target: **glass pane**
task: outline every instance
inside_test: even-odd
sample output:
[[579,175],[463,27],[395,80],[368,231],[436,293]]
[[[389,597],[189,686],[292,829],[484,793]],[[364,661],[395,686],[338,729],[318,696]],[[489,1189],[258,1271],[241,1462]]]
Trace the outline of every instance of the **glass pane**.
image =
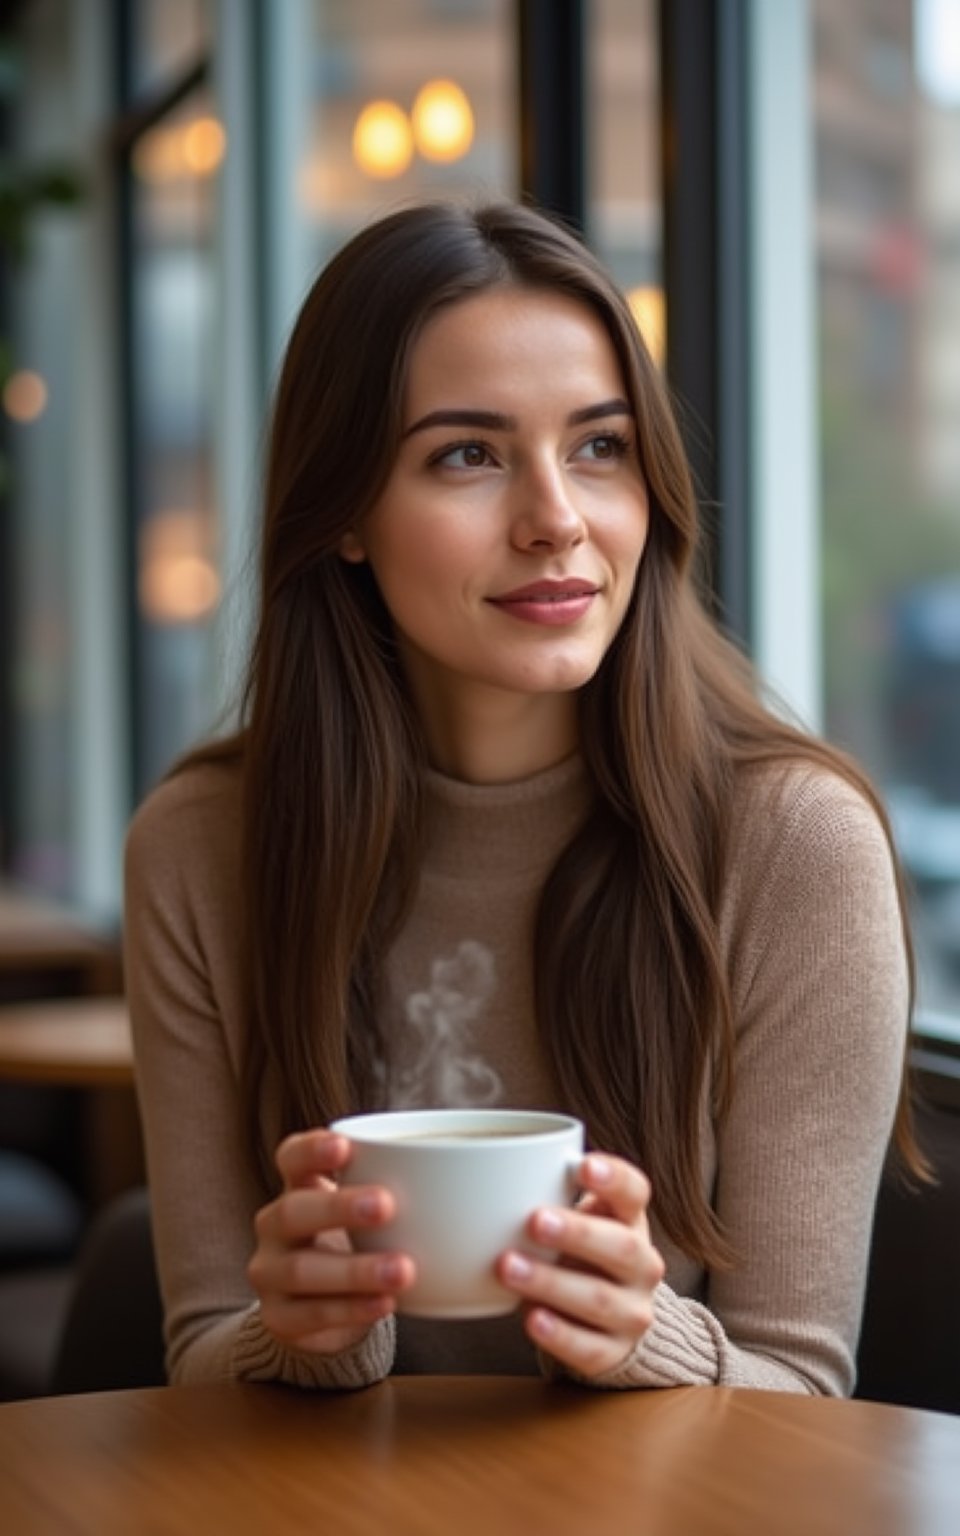
[[63,355],[63,338],[70,330],[68,262],[71,254],[67,241],[37,237],[28,294],[21,293],[20,364],[7,379],[2,393],[11,458],[3,466],[19,516],[13,521],[12,580],[4,573],[4,594],[13,604],[12,637],[15,657],[11,681],[15,755],[12,770],[16,815],[9,832],[13,876],[59,896],[69,894],[73,874],[70,769],[73,745],[73,723],[70,698],[72,625],[69,538],[64,515],[70,495],[64,468],[69,451],[70,363]]
[[923,1008],[960,1018],[960,367],[960,2],[954,0],[896,0],[847,6],[816,0],[817,193],[820,306],[824,617],[828,730],[867,762],[887,797],[913,889]]
[[658,62],[655,0],[592,0],[588,16],[589,62],[588,97],[590,106],[588,186],[591,199],[588,222],[592,243],[627,294],[652,354],[661,362],[665,345],[665,324],[661,269],[661,208]]
[[131,7],[130,94],[135,96],[164,86],[178,73],[196,63],[208,44],[212,29],[212,0],[136,0]]
[[296,202],[315,235],[313,261],[322,260],[362,223],[399,202],[444,195],[514,196],[518,180],[515,162],[516,69],[513,44],[514,8],[509,0],[399,0],[387,7],[375,0],[310,0],[307,45],[312,65],[296,181]]
[[137,702],[142,771],[140,791],[153,783],[175,756],[210,726],[210,700],[214,697],[212,616],[219,602],[218,523],[213,484],[212,458],[215,291],[213,249],[216,175],[226,148],[223,130],[200,92],[138,140],[132,155],[132,353],[134,497],[137,535],[137,595],[139,619]]
[[46,36],[60,37],[70,28],[66,0],[56,0],[45,8],[42,27],[18,17],[17,47],[7,46],[5,212],[0,238],[4,303],[0,333],[0,406],[3,418],[0,487],[7,530],[2,557],[10,563],[0,574],[0,642],[9,642],[10,653],[2,656],[10,715],[11,739],[0,738],[11,795],[11,824],[0,828],[0,851],[14,878],[58,896],[70,896],[74,881],[73,770],[76,742],[72,660],[76,642],[71,564],[76,489],[71,450],[76,384],[81,375],[74,354],[76,330],[72,291],[80,251],[80,211],[30,194],[47,170],[76,165],[76,133],[62,52],[43,47]]

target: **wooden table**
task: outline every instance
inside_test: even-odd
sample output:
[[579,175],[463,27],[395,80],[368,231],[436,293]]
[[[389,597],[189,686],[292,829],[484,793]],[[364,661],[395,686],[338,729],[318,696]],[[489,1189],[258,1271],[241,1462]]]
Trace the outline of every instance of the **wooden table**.
[[0,1000],[15,1000],[20,997],[104,993],[120,989],[120,962],[118,942],[60,906],[7,885],[0,885]]
[[123,998],[93,997],[5,1005],[0,1008],[0,1078],[11,1081],[36,1082],[67,1086],[130,1087],[133,1083],[133,1052],[127,1003]]
[[85,1151],[89,1172],[89,1195],[95,1207],[102,1206],[116,1194],[144,1181],[145,1171],[139,1118],[134,1091],[134,1059],[127,1002],[121,997],[80,997],[0,1006],[0,1080],[88,1090],[83,1112]]
[[342,1394],[304,1393],[272,1386],[201,1386],[121,1392],[0,1404],[0,1528],[9,1535],[178,1536],[200,1532],[279,1536],[320,1532],[343,1536],[722,1536],[955,1536],[960,1529],[960,1419],[871,1404],[714,1388],[605,1394],[518,1377],[397,1377],[366,1391]]

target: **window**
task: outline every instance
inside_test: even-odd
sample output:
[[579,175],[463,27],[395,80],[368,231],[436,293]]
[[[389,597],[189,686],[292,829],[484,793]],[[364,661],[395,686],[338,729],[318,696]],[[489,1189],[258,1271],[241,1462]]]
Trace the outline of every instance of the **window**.
[[960,431],[960,181],[960,7],[955,0],[894,0],[838,6],[817,0],[816,112],[825,721],[827,732],[867,764],[886,797],[912,888],[922,1013],[959,1036],[960,964]]
[[137,628],[135,695],[139,790],[154,784],[175,757],[210,729],[216,689],[213,673],[217,663],[213,619],[220,599],[219,526],[213,460],[213,414],[217,363],[215,324],[215,185],[226,147],[224,131],[207,92],[198,87],[133,140],[129,150],[130,410],[130,509],[135,522],[134,551]]
[[387,8],[375,0],[295,0],[271,13],[268,49],[269,225],[273,231],[271,353],[278,358],[295,310],[315,273],[358,227],[392,207],[431,196],[495,197],[516,195],[518,183],[514,7],[506,0],[398,0]]
[[[71,351],[81,331],[71,293],[71,275],[82,247],[82,224],[74,209],[39,202],[25,215],[17,239],[6,228],[2,255],[11,290],[4,308],[3,470],[9,525],[5,530],[2,579],[3,637],[13,653],[5,668],[7,740],[3,744],[7,812],[2,841],[13,877],[60,896],[71,889],[76,806],[73,767],[78,743],[72,697],[75,681],[71,568],[78,555],[75,526],[67,519],[72,466],[70,433],[74,380]],[[64,0],[46,6],[46,17],[27,16],[15,50],[8,41],[8,59],[17,71],[6,127],[11,160],[25,183],[35,169],[57,167],[79,176],[66,58],[44,46],[43,25],[66,31],[70,23]],[[12,507],[29,509],[29,515],[9,516]]]
[[588,87],[588,184],[590,197],[587,224],[592,244],[630,299],[638,322],[656,359],[663,360],[665,345],[665,319],[661,267],[660,113],[656,10],[653,0],[593,0],[587,35],[589,54]]
[[141,99],[156,90],[161,91],[207,52],[212,39],[214,0],[133,0],[127,7],[128,45],[126,67],[130,99]]

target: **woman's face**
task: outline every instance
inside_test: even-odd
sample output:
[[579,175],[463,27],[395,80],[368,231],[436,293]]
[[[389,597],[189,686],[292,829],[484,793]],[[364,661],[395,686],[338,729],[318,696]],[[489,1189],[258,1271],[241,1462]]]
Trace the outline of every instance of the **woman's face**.
[[493,700],[558,712],[575,719],[574,693],[594,676],[625,615],[648,532],[648,500],[639,465],[635,428],[617,355],[600,321],[586,305],[546,290],[503,286],[443,308],[427,323],[413,350],[407,383],[401,446],[385,488],[369,515],[340,545],[344,559],[369,562],[393,621],[409,682],[428,727],[432,718],[454,718],[477,705],[489,716]]

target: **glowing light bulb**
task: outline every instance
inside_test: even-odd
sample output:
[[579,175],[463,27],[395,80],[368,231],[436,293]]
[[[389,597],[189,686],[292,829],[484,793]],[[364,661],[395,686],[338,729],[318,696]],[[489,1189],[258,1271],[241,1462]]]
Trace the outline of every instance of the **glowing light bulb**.
[[370,103],[361,111],[354,128],[352,146],[354,158],[362,170],[372,177],[387,179],[401,175],[409,165],[413,155],[413,137],[408,116],[396,103],[386,100],[378,100]]
[[467,153],[473,141],[475,129],[473,110],[466,94],[459,85],[449,79],[438,79],[426,83],[417,94],[411,113],[414,135],[419,152],[428,160],[445,163],[453,162]]
[[642,285],[630,289],[626,295],[628,303],[651,356],[658,367],[663,365],[666,352],[666,318],[664,294],[662,289],[653,285]]
[[220,577],[205,547],[206,533],[195,512],[171,510],[154,514],[140,531],[138,596],[141,611],[150,622],[158,625],[173,626],[198,622],[208,617],[216,608],[221,592]]
[[221,124],[213,117],[200,117],[185,127],[182,138],[182,158],[188,171],[199,176],[209,175],[219,167],[226,153],[226,134]]
[[132,156],[132,167],[139,179],[151,184],[171,183],[179,179],[183,172],[183,161],[180,134],[176,127],[154,127],[138,141]]

